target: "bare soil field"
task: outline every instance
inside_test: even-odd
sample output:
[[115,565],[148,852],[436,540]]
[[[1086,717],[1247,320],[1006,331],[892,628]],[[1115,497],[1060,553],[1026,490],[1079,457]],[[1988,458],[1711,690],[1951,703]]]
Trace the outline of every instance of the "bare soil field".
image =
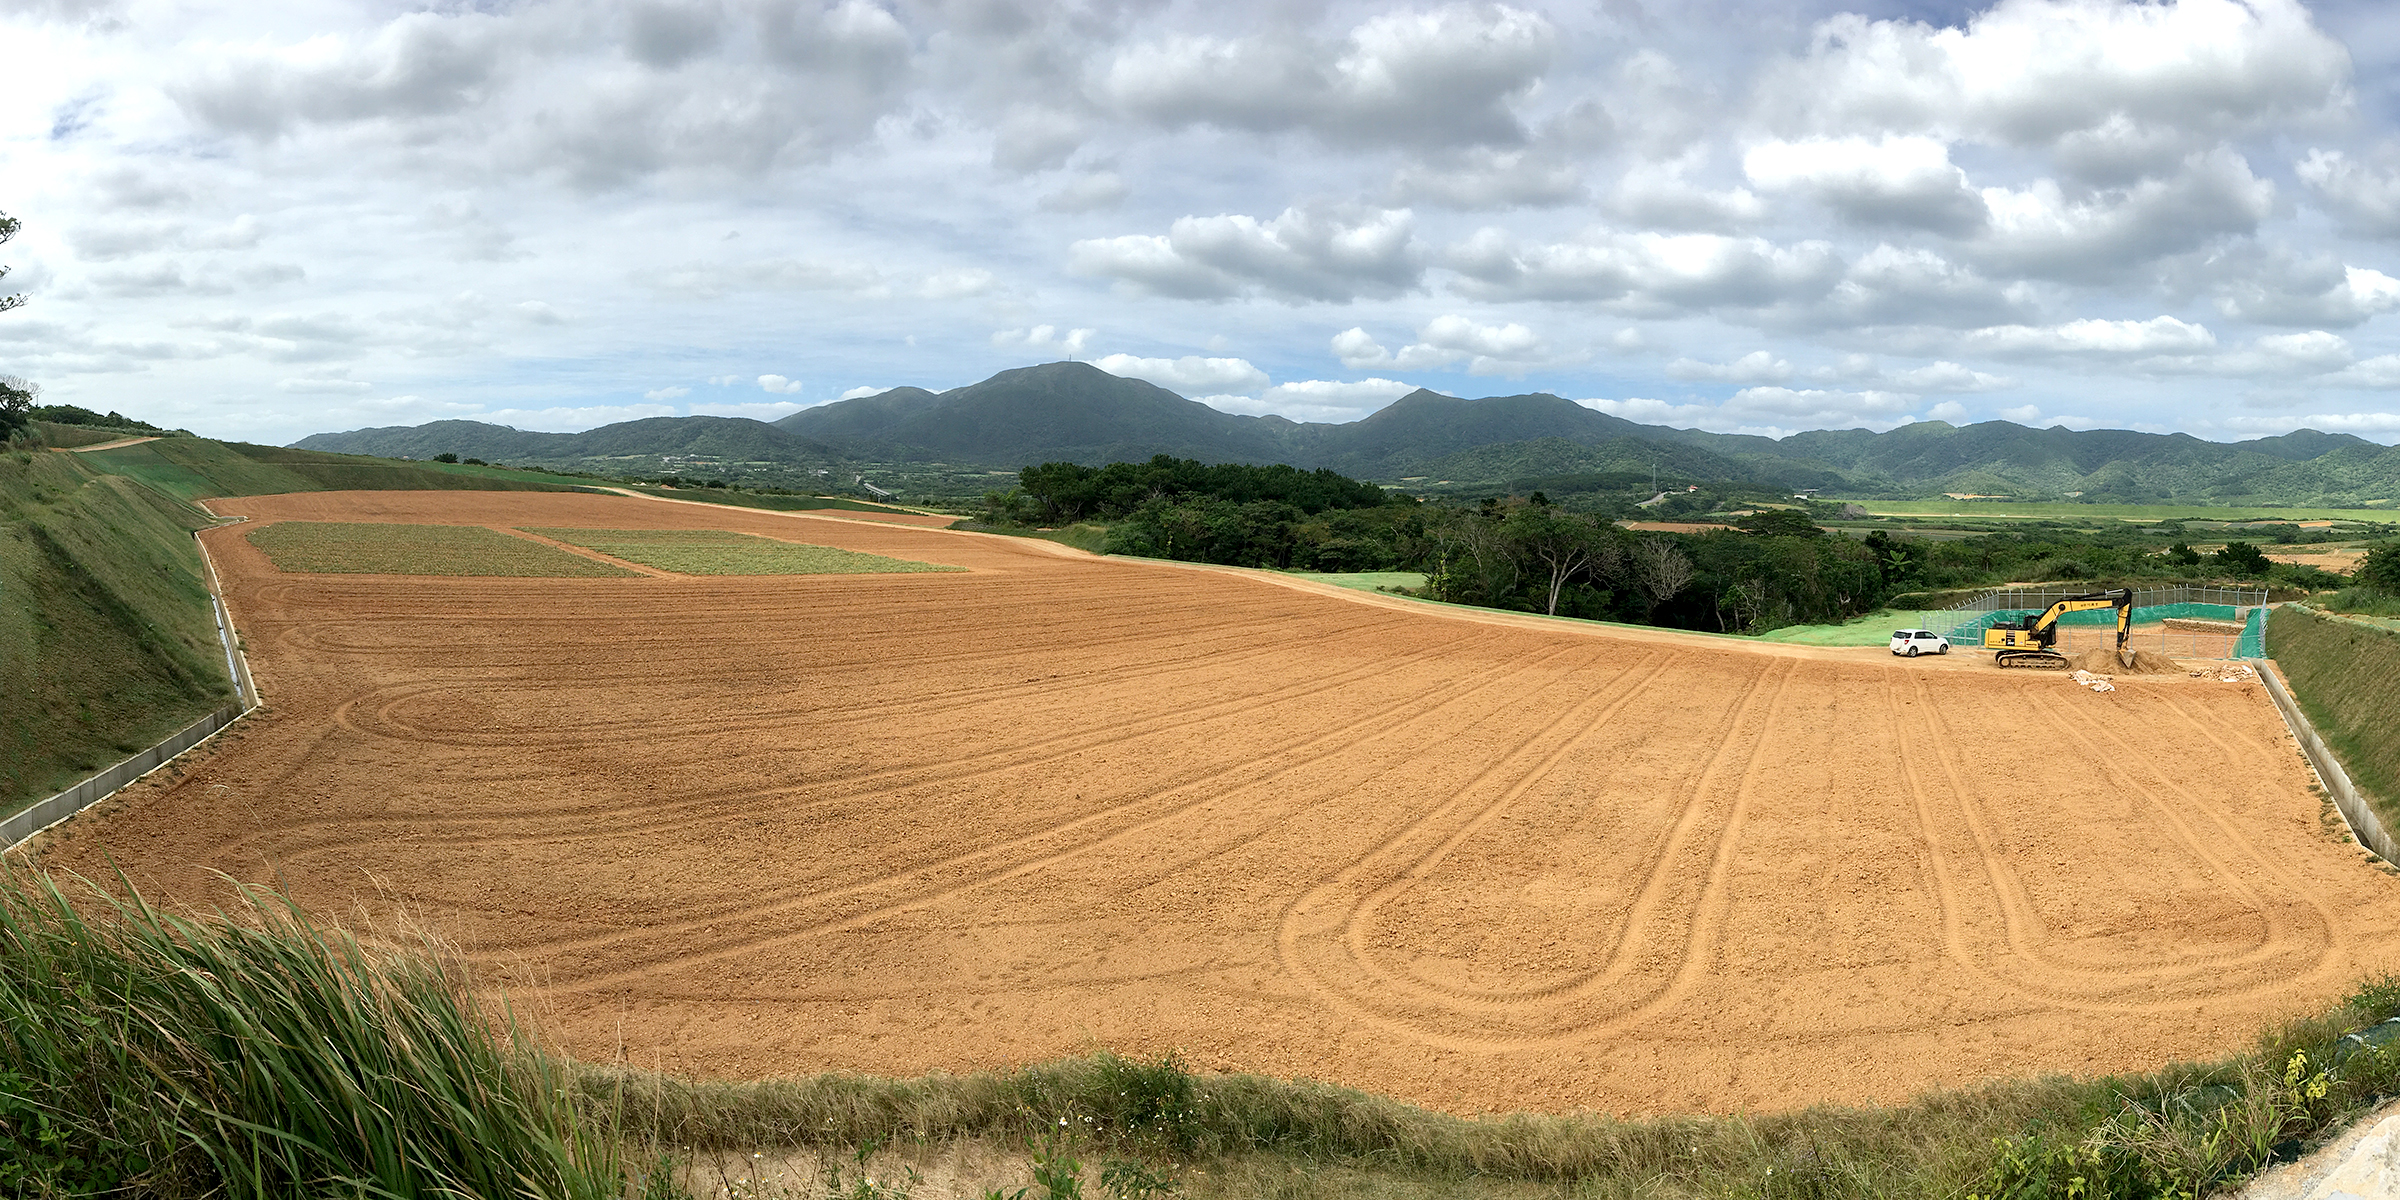
[[2127,1070],[2234,1049],[2274,1017],[2316,1009],[2362,973],[2400,964],[2400,886],[2327,828],[2297,752],[2256,684],[2129,674],[2103,695],[2049,672],[2000,672],[1980,653],[1902,662],[1880,650],[1758,645],[1453,609],[1273,576],[1094,559],[1046,542],[583,494],[308,493],[215,502],[252,518],[527,527],[746,530],[967,570],[913,575],[569,579],[282,575],[231,525],[206,537],[270,709],[190,769],[80,817],[40,851],[49,866],[107,871],[196,903],[219,895],[211,870],[288,888],[319,911],[429,921],[579,1055],[728,1078],[846,1069],[898,1075],[1019,1063],[1106,1046],[1145,1056],[1180,1048],[1197,1067],[1327,1079],[1450,1110],[1722,1111],[1885,1099],[1999,1075]]

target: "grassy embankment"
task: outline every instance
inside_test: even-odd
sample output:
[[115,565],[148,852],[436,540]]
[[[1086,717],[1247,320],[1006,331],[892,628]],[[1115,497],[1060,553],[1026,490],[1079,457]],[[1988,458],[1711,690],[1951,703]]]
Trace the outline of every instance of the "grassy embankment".
[[2400,1014],[2400,979],[2371,982],[2331,1012],[2272,1030],[2246,1055],[2115,1079],[2002,1082],[1898,1105],[1728,1117],[1448,1116],[1334,1086],[1240,1075],[1192,1075],[1173,1060],[1134,1063],[1105,1053],[1005,1072],[899,1080],[840,1075],[753,1084],[700,1084],[631,1069],[576,1065],[546,1050],[429,941],[400,936],[368,944],[257,894],[230,917],[185,918],[60,887],[42,875],[0,870],[0,1196],[450,1195],[669,1199],[686,1193],[673,1168],[747,1162],[757,1153],[870,1166],[806,1191],[738,1195],[906,1196],[893,1177],[909,1158],[977,1144],[992,1176],[974,1181],[1052,1200],[1074,1195],[1313,1196],[2167,1197],[2204,1193],[2340,1125],[2400,1086],[2400,1052],[2367,1049],[2342,1058],[2340,1035]]
[[2387,827],[2400,830],[2400,736],[2400,689],[2392,683],[2400,674],[2400,631],[2332,617],[2289,606],[2275,608],[2267,626],[2267,649],[2289,682],[2296,700]]
[[1023,526],[986,524],[967,519],[962,519],[948,527],[954,529],[1052,541],[1097,555],[1104,553],[1109,530],[1105,524],[1081,522],[1058,528],[1036,528]]
[[0,656],[0,814],[11,814],[185,726],[233,696],[192,531],[213,523],[208,514],[130,479],[94,471],[82,455],[58,453],[20,442],[0,454],[0,645],[10,648]]
[[170,437],[116,449],[84,452],[76,455],[98,470],[134,478],[180,500],[332,490],[507,490],[574,491],[586,489],[531,472],[499,468],[406,462],[185,437]]

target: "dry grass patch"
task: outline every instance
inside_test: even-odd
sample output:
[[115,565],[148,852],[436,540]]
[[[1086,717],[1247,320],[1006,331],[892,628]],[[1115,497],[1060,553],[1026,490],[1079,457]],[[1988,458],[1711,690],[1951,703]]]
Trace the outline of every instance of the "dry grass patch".
[[656,529],[626,530],[524,527],[526,532],[661,570],[691,575],[785,575],[906,573],[959,571],[964,568],[895,558],[828,547],[789,542],[733,531]]
[[310,573],[530,577],[622,577],[636,574],[619,566],[583,558],[552,547],[482,527],[371,523],[285,521],[252,529],[246,536],[284,572]]

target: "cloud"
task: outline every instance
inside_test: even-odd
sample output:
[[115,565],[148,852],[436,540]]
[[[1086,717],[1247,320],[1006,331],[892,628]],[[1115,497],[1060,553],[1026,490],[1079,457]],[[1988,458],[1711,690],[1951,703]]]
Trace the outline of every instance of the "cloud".
[[1325,209],[1290,208],[1266,223],[1244,214],[1177,218],[1166,235],[1137,235],[1079,240],[1070,247],[1069,266],[1076,273],[1113,279],[1138,291],[1185,299],[1225,299],[1254,294],[1291,302],[1314,301],[1345,303],[1361,297],[1393,297],[1417,287],[1424,266],[1414,238],[1414,219],[1411,211],[1336,207]]
[[2400,432],[2400,413],[2382,412],[2360,413],[2320,413],[2303,416],[2279,417],[2237,417],[2222,419],[2219,424],[2232,429],[2259,434],[2279,434],[2303,428],[2311,428],[2324,432],[2337,432],[2365,435]]
[[252,39],[194,44],[165,90],[196,125],[214,134],[271,143],[325,132],[355,145],[405,146],[444,130],[445,155],[456,168],[470,172],[500,162],[587,188],[615,188],[663,171],[690,168],[752,176],[789,163],[816,161],[866,138],[914,84],[912,38],[896,17],[863,0],[818,6],[634,7],[622,26],[536,5],[500,11],[406,12],[367,30],[321,33],[295,41]]
[[1607,311],[1632,316],[1671,317],[1728,308],[1741,310],[1822,297],[1840,276],[1841,265],[1831,246],[1818,241],[1782,247],[1755,237],[1596,231],[1575,242],[1520,246],[1503,231],[1488,228],[1444,253],[1443,263],[1463,276],[1458,291],[1481,300],[1546,300],[1595,302]]
[[2385,354],[2362,360],[2341,371],[2323,376],[2314,382],[2343,387],[2381,390],[2400,388],[2400,354]]
[[2102,284],[2118,282],[2128,269],[2164,256],[2200,247],[2219,237],[2250,234],[2274,209],[2274,185],[2255,177],[2239,154],[2222,149],[2188,159],[2176,175],[2080,197],[2071,196],[2055,180],[2038,180],[2025,189],[1985,188],[1981,197],[1989,218],[1981,235],[1972,242],[1973,258],[1988,269],[2049,279]]
[[1540,14],[1494,4],[1377,14],[1356,27],[1335,47],[1286,29],[1233,38],[1191,34],[1172,35],[1125,47],[1107,64],[1097,90],[1105,103],[1121,111],[1169,127],[1200,124],[1261,132],[1304,131],[1341,145],[1513,146],[1526,135],[1510,104],[1532,88],[1553,59],[1558,34]]
[[2317,375],[2350,366],[2354,356],[2349,341],[2328,331],[2261,336],[2241,350],[2211,354],[2175,355],[2144,359],[2136,364],[2141,370],[2161,374],[2194,374],[2224,376],[2263,376],[2288,377]]
[[2355,160],[2341,150],[2313,149],[2294,168],[2297,175],[2314,194],[2319,205],[2336,218],[2346,231],[2366,237],[2383,238],[2400,237],[2400,147],[2386,144],[2368,161]]
[[96,262],[111,261],[165,251],[220,250],[248,250],[258,245],[264,233],[258,218],[245,213],[224,226],[209,228],[178,220],[146,220],[84,225],[69,230],[66,240],[82,260]]
[[373,390],[373,383],[340,377],[302,377],[282,379],[277,385],[279,391],[295,394],[318,394],[327,395],[360,394]]
[[1790,379],[1794,373],[1790,363],[1764,350],[1758,350],[1727,363],[1710,363],[1688,358],[1679,358],[1668,364],[1667,373],[1675,378],[1752,384],[1777,383]]
[[2041,310],[2034,287],[2022,282],[2001,282],[1925,248],[1903,248],[1881,243],[1849,263],[1836,283],[1822,296],[1801,294],[1762,313],[1769,324],[1795,329],[1830,329],[1898,325],[1970,328],[1996,324],[2030,323]]
[[761,389],[770,393],[785,394],[799,394],[805,385],[800,381],[791,379],[779,374],[763,374],[758,376],[756,382]]
[[1980,230],[1988,216],[1985,199],[1969,186],[1965,172],[1951,163],[1946,144],[1930,138],[1885,136],[1879,139],[1811,137],[1794,141],[1773,140],[1753,146],[1743,156],[1743,172],[1751,183],[1768,191],[1793,192],[1811,196],[1855,223],[1920,228],[1956,236]]
[[2226,137],[2344,112],[2350,102],[2348,52],[2319,29],[2299,0],[2176,0],[2155,4],[2002,0],[1953,27],[1841,14],[1818,23],[1809,51],[1769,68],[1757,93],[1755,113],[1769,127],[1804,134],[1921,135],[2054,150],[2098,176],[2177,157]]
[[644,399],[657,401],[677,399],[690,394],[691,388],[680,386],[666,386],[644,392]]
[[1130,188],[1115,171],[1100,171],[1073,177],[1038,198],[1037,207],[1045,211],[1074,214],[1114,208],[1121,204],[1129,194]]
[[[1938,361],[1925,366],[1891,373],[1876,373],[1869,377],[1897,390],[1920,393],[1937,392],[1961,393],[1999,390],[2016,386],[2016,379],[1973,370],[1952,362]],[[1957,409],[1956,404],[1944,404],[1940,408]]]
[[995,332],[990,339],[991,345],[1003,347],[1016,347],[1071,356],[1081,355],[1096,331],[1089,328],[1070,329],[1062,336],[1055,326],[1044,324],[1025,329],[1012,329]]
[[1540,336],[1521,323],[1482,324],[1456,314],[1445,314],[1420,327],[1417,340],[1396,353],[1389,352],[1362,328],[1353,328],[1333,337],[1331,347],[1344,366],[1354,370],[1384,367],[1419,369],[1448,366],[1465,360],[1472,374],[1517,375],[1532,366],[1554,361],[1556,356]]
[[916,292],[922,298],[932,300],[948,300],[966,298],[987,294],[998,286],[997,277],[991,272],[977,267],[939,272],[927,277]]
[[1142,358],[1120,353],[1094,359],[1092,365],[1113,375],[1145,380],[1188,395],[1196,391],[1246,391],[1265,386],[1270,381],[1267,374],[1241,358],[1186,356],[1176,359]]
[[839,398],[845,400],[864,398],[880,394],[891,389],[887,387],[865,386],[859,386],[845,390]]
[[2017,325],[1971,330],[1962,343],[1983,352],[2006,356],[2072,355],[2131,356],[2201,352],[2215,348],[2215,337],[2207,328],[2164,315],[2144,321],[2087,318],[2044,327]]
[[2400,309],[2400,281],[2375,269],[2341,265],[2336,259],[2324,258],[2307,262],[2277,261],[2242,263],[2231,278],[2221,283],[2218,307],[2228,317],[2271,325],[2351,327],[2375,316]]
[[1379,377],[1353,381],[1305,380],[1278,384],[1255,397],[1220,395],[1198,397],[1202,402],[1224,411],[1247,415],[1282,414],[1301,420],[1343,423],[1358,419],[1417,389],[1415,385]]
[[1501,149],[1478,146],[1459,152],[1433,155],[1401,166],[1394,174],[1388,191],[1399,204],[1424,203],[1454,209],[1476,210],[1567,205],[1586,197],[1581,165],[1562,154],[1523,148]]
[[984,268],[950,268],[919,275],[893,272],[864,264],[799,258],[771,258],[746,261],[691,262],[662,271],[645,279],[652,287],[698,299],[714,299],[748,291],[825,292],[872,300],[911,298],[937,301],[970,298],[994,292],[1000,285],[997,276]]
[[1713,189],[1692,182],[1686,175],[1695,163],[1689,155],[1667,164],[1637,163],[1629,168],[1609,194],[1606,205],[1612,214],[1631,224],[1656,230],[1730,233],[1754,226],[1768,217],[1768,206],[1747,188]]

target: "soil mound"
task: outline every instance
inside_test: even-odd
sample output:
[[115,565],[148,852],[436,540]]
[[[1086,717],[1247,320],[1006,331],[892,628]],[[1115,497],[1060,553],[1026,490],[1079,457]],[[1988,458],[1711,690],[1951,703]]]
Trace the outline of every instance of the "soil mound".
[[2073,668],[2099,674],[2119,674],[2150,675],[2183,673],[2184,668],[2174,660],[2156,652],[2138,649],[2131,653],[2130,662],[2120,660],[2113,649],[2100,648],[2085,651],[2068,659]]

